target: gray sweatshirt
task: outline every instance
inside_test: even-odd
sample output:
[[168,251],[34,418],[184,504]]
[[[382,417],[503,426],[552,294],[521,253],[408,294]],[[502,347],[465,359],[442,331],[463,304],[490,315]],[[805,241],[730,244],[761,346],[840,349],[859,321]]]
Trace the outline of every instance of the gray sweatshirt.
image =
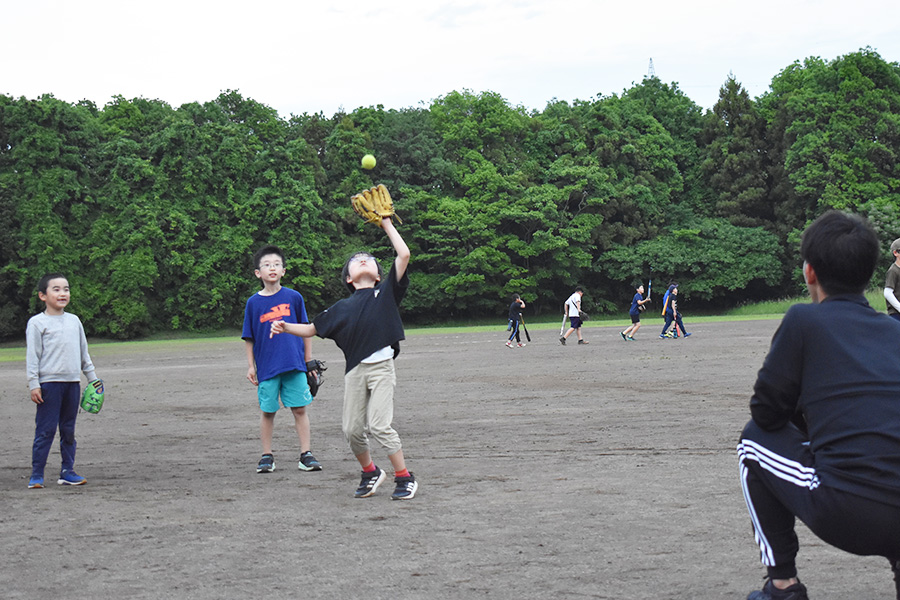
[[89,353],[85,334],[80,319],[73,314],[49,315],[43,312],[29,319],[26,329],[26,367],[29,389],[37,389],[44,382],[80,382],[80,375],[83,371],[89,382],[97,378]]

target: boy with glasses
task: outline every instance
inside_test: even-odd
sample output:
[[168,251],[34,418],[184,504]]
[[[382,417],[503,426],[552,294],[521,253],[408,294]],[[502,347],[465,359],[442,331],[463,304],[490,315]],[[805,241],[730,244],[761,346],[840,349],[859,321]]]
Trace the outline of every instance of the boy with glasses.
[[301,451],[298,468],[303,471],[320,471],[322,467],[312,454],[310,448],[310,423],[306,408],[313,400],[308,384],[306,363],[311,356],[311,339],[301,341],[287,336],[273,339],[270,333],[270,323],[279,320],[295,323],[307,323],[308,319],[303,298],[299,292],[282,286],[281,281],[286,271],[284,254],[278,246],[268,245],[259,249],[253,256],[255,275],[261,282],[264,288],[249,298],[246,304],[242,334],[245,343],[248,365],[247,379],[258,388],[258,398],[261,411],[260,432],[263,454],[257,466],[257,473],[267,473],[276,470],[272,444],[275,416],[279,408],[279,398],[283,406],[290,409],[293,414]]

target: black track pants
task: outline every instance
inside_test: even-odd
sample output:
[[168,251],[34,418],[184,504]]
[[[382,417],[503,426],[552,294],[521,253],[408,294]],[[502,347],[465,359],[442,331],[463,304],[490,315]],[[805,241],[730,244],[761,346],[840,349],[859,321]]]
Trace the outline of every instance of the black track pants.
[[768,569],[769,577],[783,579],[796,576],[795,558],[798,550],[798,541],[794,529],[795,517],[804,522],[814,534],[830,545],[858,555],[878,555],[900,559],[900,508],[836,489],[822,483],[815,467],[815,458],[802,432],[790,424],[776,431],[764,431],[751,420],[744,429],[738,448],[741,482],[762,562]]

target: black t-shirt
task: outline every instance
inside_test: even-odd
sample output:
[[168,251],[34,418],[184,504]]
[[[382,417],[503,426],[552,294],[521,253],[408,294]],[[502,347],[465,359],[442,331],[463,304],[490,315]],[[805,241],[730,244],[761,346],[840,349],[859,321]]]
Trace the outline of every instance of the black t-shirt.
[[839,295],[829,297],[819,304],[796,304],[788,310],[773,338],[769,352],[758,375],[750,405],[753,420],[765,430],[781,429],[799,410],[805,418],[816,469],[823,483],[871,499],[894,504],[900,503],[900,354],[897,350],[897,341],[900,337],[900,322],[874,310],[862,295]]
[[394,359],[399,353],[399,341],[405,339],[403,326],[398,307],[408,288],[409,280],[406,272],[398,282],[393,263],[390,272],[373,288],[358,289],[350,296],[337,302],[314,318],[313,323],[319,337],[334,340],[337,346],[343,351],[346,363],[345,373],[350,371],[364,359],[375,352],[389,345],[394,349]]
[[508,315],[509,319],[514,321],[518,321],[520,317],[521,307],[518,301],[515,301],[510,304]]

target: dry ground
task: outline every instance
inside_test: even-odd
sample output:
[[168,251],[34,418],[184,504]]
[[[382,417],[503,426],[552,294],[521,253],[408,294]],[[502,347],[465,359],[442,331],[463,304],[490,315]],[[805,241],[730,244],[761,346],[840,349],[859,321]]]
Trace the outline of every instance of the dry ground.
[[[276,472],[258,476],[258,411],[253,388],[246,380],[243,341],[233,339],[93,345],[92,357],[107,386],[108,401],[100,415],[79,415],[77,469],[89,482],[79,489],[56,486],[59,450],[51,452],[46,490],[26,490],[35,410],[28,399],[23,362],[0,362],[0,553],[0,595],[5,598],[157,599],[164,598],[491,599],[595,598],[614,599],[743,599],[763,578],[738,483],[734,442],[748,415],[748,395],[777,321],[697,324],[688,340],[659,340],[657,320],[649,319],[635,343],[624,343],[613,326],[585,328],[589,346],[559,346],[555,330],[532,331],[534,341],[522,349],[505,349],[503,327],[492,333],[411,335],[397,363],[396,424],[421,487],[415,500],[391,502],[387,483],[373,499],[353,499],[359,471],[340,434],[343,359],[330,341],[315,340],[315,355],[329,362],[326,383],[311,411],[315,453],[325,467],[321,473],[297,471],[297,445],[289,413],[282,411],[276,421]],[[827,547],[801,527],[800,573],[816,600],[891,598],[893,586],[886,560],[856,557]],[[382,452],[375,451],[376,462],[389,466]]]

